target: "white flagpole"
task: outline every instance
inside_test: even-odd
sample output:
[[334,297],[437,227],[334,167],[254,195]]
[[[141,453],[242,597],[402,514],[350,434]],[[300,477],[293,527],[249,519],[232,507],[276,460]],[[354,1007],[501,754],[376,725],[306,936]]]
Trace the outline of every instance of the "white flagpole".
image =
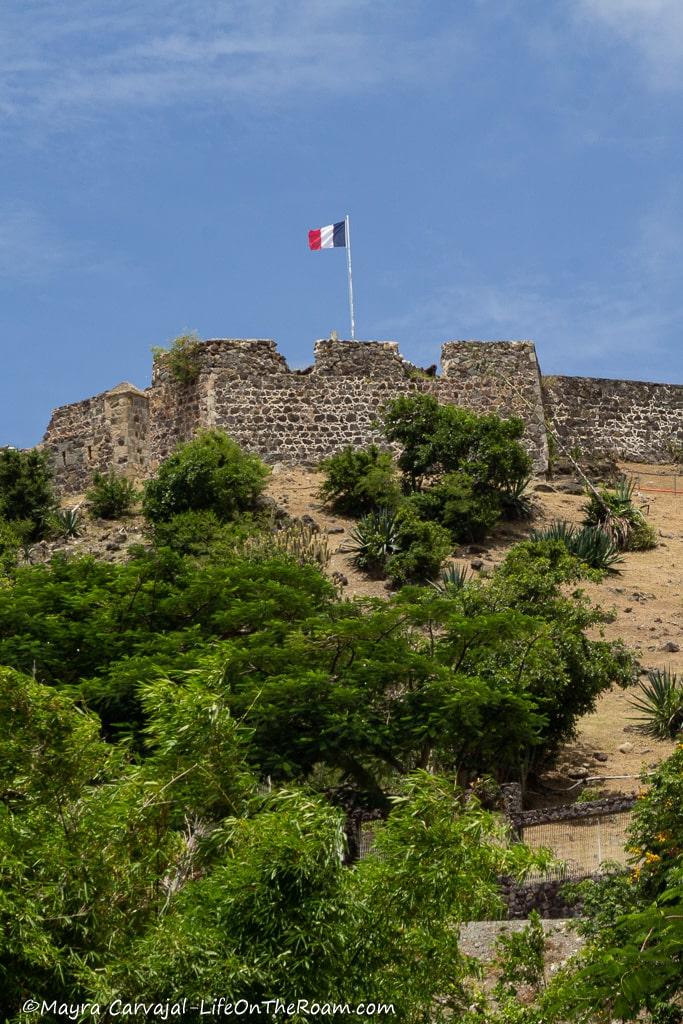
[[348,213],[345,217],[345,237],[347,256],[348,282],[349,288],[349,301],[351,325],[351,339],[355,341],[355,319],[353,293],[352,274],[351,239],[350,238],[350,219]]

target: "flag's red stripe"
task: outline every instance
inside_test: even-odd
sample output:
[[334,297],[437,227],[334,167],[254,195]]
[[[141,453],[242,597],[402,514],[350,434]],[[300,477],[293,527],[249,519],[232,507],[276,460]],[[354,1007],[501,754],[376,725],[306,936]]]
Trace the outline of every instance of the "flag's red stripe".
[[309,248],[312,250],[321,250],[321,230],[319,229],[309,230],[308,236],[309,242]]

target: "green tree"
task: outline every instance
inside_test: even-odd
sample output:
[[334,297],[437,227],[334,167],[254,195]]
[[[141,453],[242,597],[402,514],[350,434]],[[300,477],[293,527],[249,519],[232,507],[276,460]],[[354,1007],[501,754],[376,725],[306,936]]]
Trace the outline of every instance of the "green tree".
[[11,522],[21,521],[30,525],[27,540],[40,539],[46,528],[50,512],[55,503],[52,487],[52,475],[46,453],[34,450],[22,451],[15,449],[1,449],[0,454],[0,518]]

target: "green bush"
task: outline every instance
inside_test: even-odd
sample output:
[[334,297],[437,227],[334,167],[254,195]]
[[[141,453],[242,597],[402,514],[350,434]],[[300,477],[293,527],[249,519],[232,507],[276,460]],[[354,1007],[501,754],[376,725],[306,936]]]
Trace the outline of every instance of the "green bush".
[[410,496],[417,517],[436,522],[448,529],[453,539],[459,541],[482,539],[501,518],[525,518],[531,515],[531,503],[525,492],[530,478],[532,461],[520,442],[524,428],[522,420],[515,417],[505,420],[495,415],[481,415],[450,405],[441,406],[432,396],[420,395],[400,398],[389,403],[384,412],[385,433],[388,440],[403,447],[397,463],[403,474],[403,488]]
[[245,522],[235,523],[222,523],[212,510],[192,510],[155,523],[151,532],[153,542],[157,548],[169,548],[178,554],[202,557],[211,553],[214,558],[218,558],[231,552],[235,552],[256,527],[245,514]]
[[437,522],[448,530],[454,542],[481,540],[501,518],[502,504],[500,495],[496,492],[477,488],[474,480],[467,472],[460,471],[447,473],[437,483],[425,490],[412,494],[408,500],[419,518]]
[[172,455],[162,463],[155,478],[146,483],[143,501],[143,514],[153,523],[168,520],[180,513],[195,510],[212,511],[220,521],[229,521],[248,509],[253,509],[264,487],[269,469],[257,456],[246,454],[235,441],[219,430],[202,431],[195,439],[179,446]]
[[130,513],[138,495],[133,483],[125,477],[121,476],[110,470],[107,474],[96,472],[93,477],[93,484],[86,494],[92,515],[97,518],[114,519],[124,516]]
[[452,552],[452,541],[448,531],[436,523],[421,520],[410,507],[401,507],[396,516],[396,534],[399,551],[388,558],[386,565],[387,576],[394,586],[400,586],[406,583],[423,583],[434,579],[438,574],[446,557]]
[[17,564],[19,552],[22,545],[22,539],[15,529],[13,524],[0,519],[0,576],[10,574]]
[[152,349],[154,361],[160,361],[167,366],[174,380],[178,383],[185,385],[193,383],[198,379],[201,365],[200,360],[201,341],[195,331],[176,337],[171,343],[168,349],[157,346]]
[[363,514],[381,508],[394,508],[399,500],[400,491],[391,454],[381,451],[374,445],[364,449],[355,449],[350,446],[320,463],[326,478],[319,492],[321,499],[331,504],[336,510],[354,515]]
[[21,451],[15,449],[0,450],[0,518],[10,521],[21,520],[31,524],[26,540],[38,540],[46,532],[49,515],[55,504],[55,500],[51,484],[52,476],[46,453],[33,450]]

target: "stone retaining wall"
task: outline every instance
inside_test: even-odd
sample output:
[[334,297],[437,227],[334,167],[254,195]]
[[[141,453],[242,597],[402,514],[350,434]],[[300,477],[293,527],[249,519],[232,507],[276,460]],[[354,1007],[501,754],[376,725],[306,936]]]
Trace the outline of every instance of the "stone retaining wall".
[[672,449],[683,444],[683,386],[633,381],[562,376],[547,376],[543,378],[544,400],[547,416],[562,442],[570,448],[577,447],[585,454],[611,455],[618,458],[651,463],[672,462]]

